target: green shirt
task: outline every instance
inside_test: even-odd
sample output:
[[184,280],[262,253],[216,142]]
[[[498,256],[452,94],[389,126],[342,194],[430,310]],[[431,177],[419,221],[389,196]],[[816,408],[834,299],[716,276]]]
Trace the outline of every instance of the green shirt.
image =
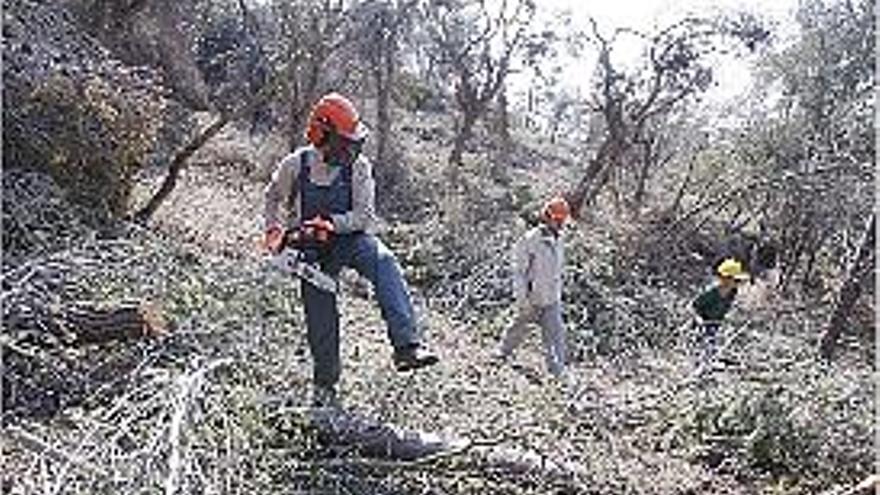
[[736,290],[734,287],[726,297],[721,294],[719,286],[716,285],[705,291],[694,300],[692,305],[697,314],[705,321],[722,321],[731,308],[733,301],[736,295]]

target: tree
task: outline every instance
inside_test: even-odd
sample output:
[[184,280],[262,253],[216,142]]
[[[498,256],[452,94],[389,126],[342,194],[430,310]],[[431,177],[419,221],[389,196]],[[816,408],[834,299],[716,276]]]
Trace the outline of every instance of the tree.
[[166,175],[158,190],[153,194],[148,202],[133,215],[133,220],[143,224],[148,222],[175,187],[180,173],[185,167],[190,157],[231,122],[250,114],[275,95],[281,85],[276,77],[265,85],[260,92],[253,96],[239,108],[226,112],[221,112],[214,121],[190,139],[182,148],[177,151],[170,161]]
[[848,269],[843,283],[838,293],[833,312],[820,342],[820,352],[823,357],[830,358],[834,348],[853,307],[860,297],[867,278],[874,276],[875,272],[876,254],[875,244],[876,240],[876,214],[872,214],[867,223],[865,231],[857,253]]
[[47,174],[63,189],[68,200],[89,210],[87,215],[98,222],[123,215],[126,211],[135,174],[147,161],[156,145],[163,109],[169,102],[155,85],[155,72],[148,70],[130,70],[115,57],[110,56],[96,37],[83,32],[78,16],[71,15],[68,6],[27,1],[7,2],[4,36],[9,45],[4,47],[3,82],[3,164],[8,169],[19,168]]
[[[874,271],[875,259],[873,246],[875,237],[874,185],[876,162],[874,133],[875,71],[875,19],[873,2],[827,2],[813,0],[800,3],[797,16],[800,31],[792,44],[762,61],[763,86],[780,85],[781,96],[769,112],[763,142],[755,154],[766,157],[755,171],[771,178],[759,192],[764,199],[759,206],[763,221],[780,241],[782,274],[780,286],[787,289],[799,281],[799,289],[813,289],[817,298],[834,300],[834,306],[821,339],[820,353],[829,358],[853,306],[862,294],[866,278]],[[829,286],[838,288],[832,296],[822,288]]]
[[[820,353],[830,356],[851,311],[865,291],[876,262],[872,246],[876,236],[875,199],[874,82],[875,19],[871,2],[833,2],[812,1],[800,3],[797,18],[799,31],[791,42],[777,51],[769,51],[757,60],[757,84],[750,98],[757,103],[740,119],[745,123],[718,134],[695,156],[698,162],[716,162],[718,171],[711,175],[695,203],[678,215],[670,230],[695,222],[696,228],[682,228],[683,236],[696,231],[703,222],[720,219],[727,232],[743,231],[749,225],[765,249],[755,249],[754,259],[765,266],[773,256],[780,271],[778,288],[802,304],[826,306],[827,301],[833,301],[821,336]],[[696,191],[698,186],[688,183],[690,189]]]
[[840,261],[856,251],[873,198],[874,157],[873,118],[873,39],[874,19],[869,1],[856,6],[847,1],[826,6],[821,2],[803,2],[797,16],[800,30],[794,41],[778,51],[766,53],[757,63],[758,82],[751,98],[759,103],[741,121],[746,122],[723,137],[728,151],[723,164],[740,172],[737,193],[727,197],[723,206],[734,205],[734,215],[742,215],[742,223],[757,224],[760,236],[770,239],[778,248],[780,273],[779,286],[784,290],[794,287],[803,290],[818,292],[847,268]]
[[[267,40],[262,35],[265,23],[261,22],[257,15],[263,11],[249,7],[244,0],[240,0],[234,5],[230,3],[220,3],[215,0],[202,16],[199,36],[196,44],[197,64],[210,91],[210,98],[214,108],[221,111],[230,111],[246,99],[259,92],[267,82],[270,70],[268,57],[264,46]],[[256,109],[252,115],[246,116],[251,122],[251,132],[271,124],[271,110],[265,105]]]
[[[617,29],[609,36],[602,34],[596,21],[591,19],[592,33],[584,33],[584,38],[598,49],[595,90],[589,107],[601,120],[605,131],[594,147],[595,151],[578,183],[568,194],[574,215],[601,190],[616,171],[628,163],[641,163],[643,169],[664,155],[657,150],[658,138],[653,132],[663,120],[687,102],[705,91],[712,81],[711,56],[725,49],[723,42],[731,39],[742,42],[751,49],[769,37],[769,33],[750,15],[712,19],[686,18],[664,29],[650,38],[643,67],[630,71],[613,60],[612,53],[621,36],[627,34],[646,37],[630,29]],[[645,178],[646,171],[638,175]]]
[[490,11],[486,2],[460,1],[435,1],[427,4],[425,13],[432,42],[437,49],[440,62],[449,72],[454,80],[454,100],[460,114],[457,120],[453,148],[449,157],[451,179],[457,182],[457,170],[462,166],[462,157],[467,141],[471,138],[475,123],[486,115],[492,103],[498,96],[510,71],[513,59],[526,40],[526,34],[535,10],[534,4],[530,0],[502,1],[497,11]]
[[163,76],[163,84],[172,90],[172,98],[195,110],[207,110],[210,106],[206,87],[197,67],[191,49],[194,45],[198,23],[196,19],[198,1],[180,2],[169,0],[80,0],[72,4],[84,26],[121,60],[129,65],[146,65],[160,69]]
[[[309,110],[318,98],[322,87],[340,86],[338,82],[332,80],[330,67],[333,56],[353,41],[354,31],[350,29],[350,11],[343,1],[325,0],[321,2],[274,0],[267,6],[272,24],[268,29],[273,39],[272,50],[277,66],[272,68],[275,72],[282,68],[284,72],[280,81],[282,85],[282,99],[286,108],[286,123],[289,146],[293,149],[304,143],[303,131]],[[347,62],[338,64],[344,67],[351,64]]]
[[[318,6],[308,2],[299,3],[283,2],[279,0],[267,6],[272,23],[266,26],[266,35],[274,41],[270,47],[275,56],[274,63],[268,63],[270,74],[257,93],[244,95],[244,102],[230,105],[220,105],[220,115],[210,124],[185,143],[175,154],[171,160],[167,174],[160,187],[145,205],[134,214],[134,218],[141,222],[147,222],[174,188],[179,175],[192,155],[230,122],[248,116],[278,94],[288,109],[289,146],[293,149],[301,144],[305,121],[322,85],[335,83],[326,70],[330,57],[343,47],[350,44],[355,33],[350,29],[349,12],[344,6],[344,2],[325,1]],[[240,1],[236,7],[242,12],[244,24],[247,29],[251,17],[245,4]]]
[[392,129],[391,116],[392,94],[399,69],[402,43],[413,27],[415,9],[417,2],[413,0],[392,2],[368,2],[361,6],[353,15],[360,20],[358,27],[359,34],[356,38],[360,40],[359,48],[364,57],[370,62],[368,72],[376,93],[376,161],[384,165],[388,159],[388,144]]

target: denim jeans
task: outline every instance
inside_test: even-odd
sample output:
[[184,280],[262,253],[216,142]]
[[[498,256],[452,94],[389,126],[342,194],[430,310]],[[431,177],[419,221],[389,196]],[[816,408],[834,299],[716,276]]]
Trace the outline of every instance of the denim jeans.
[[[337,236],[329,249],[318,256],[322,269],[336,278],[343,267],[352,268],[371,282],[383,319],[386,323],[388,338],[395,349],[401,349],[418,344],[414,313],[408,288],[397,260],[381,240],[368,233],[356,233]],[[309,344],[314,364],[313,373],[314,383],[319,386],[332,387],[338,382],[341,371],[339,348],[339,314],[335,295],[318,289],[303,280],[302,285]]]

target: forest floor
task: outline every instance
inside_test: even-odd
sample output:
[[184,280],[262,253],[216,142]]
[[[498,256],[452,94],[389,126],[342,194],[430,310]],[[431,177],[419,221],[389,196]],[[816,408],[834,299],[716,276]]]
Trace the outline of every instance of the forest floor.
[[[833,364],[815,363],[809,334],[781,317],[770,280],[744,287],[727,334],[737,337],[710,378],[695,381],[689,347],[681,329],[670,328],[666,345],[599,350],[583,345],[562,381],[545,374],[537,330],[526,340],[513,363],[496,363],[489,357],[513,309],[498,307],[485,318],[477,311],[464,318],[431,301],[430,291],[415,286],[426,340],[442,357],[439,365],[411,374],[396,374],[377,305],[351,275],[341,299],[343,374],[340,390],[345,409],[407,429],[469,440],[472,444],[529,452],[542,459],[576,467],[576,480],[563,483],[536,475],[485,471],[485,466],[466,463],[468,452],[435,461],[370,465],[355,472],[322,467],[307,455],[312,441],[297,425],[297,412],[309,405],[311,366],[296,283],[267,270],[257,248],[267,163],[279,155],[266,140],[236,150],[245,160],[223,160],[238,137],[227,133],[195,160],[155,218],[151,231],[137,232],[100,274],[71,269],[69,278],[85,285],[95,279],[107,298],[150,296],[161,300],[175,326],[172,334],[157,343],[141,344],[117,395],[105,395],[99,387],[84,401],[47,420],[4,416],[4,424],[19,442],[3,442],[7,461],[20,466],[20,477],[5,469],[4,493],[78,493],[74,487],[91,487],[89,491],[141,493],[177,485],[185,493],[488,493],[716,494],[819,493],[859,481],[845,463],[864,464],[873,432],[875,372],[869,362],[851,352]],[[565,169],[536,166],[516,169],[510,189],[535,187],[531,194],[538,198],[564,179]],[[394,218],[385,226],[396,246],[415,235],[424,243],[443,242],[423,218],[410,222]],[[440,150],[413,153],[413,174],[428,185]],[[159,177],[146,177],[137,197],[142,199]],[[497,226],[508,240],[521,225]],[[44,439],[36,450],[28,435]],[[831,423],[833,431],[815,431]],[[110,477],[96,482],[96,472]]]

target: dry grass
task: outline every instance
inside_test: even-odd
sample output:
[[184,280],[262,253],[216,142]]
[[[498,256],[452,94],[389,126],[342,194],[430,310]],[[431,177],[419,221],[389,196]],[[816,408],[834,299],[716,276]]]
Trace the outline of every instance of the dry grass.
[[[671,289],[639,287],[617,277],[610,213],[597,210],[595,220],[571,233],[571,285],[594,295],[570,301],[567,316],[572,334],[593,336],[577,343],[580,360],[572,364],[568,380],[556,383],[544,374],[537,332],[524,345],[515,366],[492,363],[488,355],[511,316],[505,273],[507,248],[521,229],[520,212],[475,166],[469,180],[480,208],[463,208],[439,194],[427,198],[436,208],[419,224],[390,223],[385,234],[411,272],[433,272],[418,289],[427,339],[443,356],[442,364],[420,373],[402,376],[392,371],[384,327],[374,302],[349,292],[343,296],[343,397],[347,408],[406,428],[468,439],[486,447],[424,463],[364,463],[351,452],[328,451],[315,439],[300,411],[307,405],[311,368],[295,283],[265,271],[252,245],[259,228],[261,185],[234,166],[190,169],[158,215],[154,231],[133,231],[109,243],[86,243],[43,259],[70,291],[57,293],[63,298],[108,298],[146,295],[161,301],[176,329],[168,338],[127,349],[93,349],[72,376],[88,381],[92,365],[111,362],[115,353],[127,355],[115,381],[100,382],[47,419],[6,411],[4,418],[5,487],[12,493],[543,493],[816,493],[836,483],[854,482],[871,470],[875,374],[868,365],[845,360],[828,367],[815,362],[811,348],[809,319],[768,298],[766,286],[749,290],[729,330],[747,325],[730,352],[730,363],[705,383],[692,382],[686,330],[668,323],[680,322],[687,298]],[[489,454],[510,448],[577,468],[577,483],[560,486],[555,479],[489,468]],[[4,336],[5,354],[13,344],[37,356],[27,363],[58,363],[64,347],[30,346],[15,331]],[[437,182],[439,148],[414,159],[415,177]],[[40,275],[24,281],[5,272],[4,291],[49,290]],[[514,185],[542,183],[544,168],[515,172]],[[631,313],[633,305],[649,306],[654,312]],[[589,312],[604,312],[601,319],[590,321]]]

